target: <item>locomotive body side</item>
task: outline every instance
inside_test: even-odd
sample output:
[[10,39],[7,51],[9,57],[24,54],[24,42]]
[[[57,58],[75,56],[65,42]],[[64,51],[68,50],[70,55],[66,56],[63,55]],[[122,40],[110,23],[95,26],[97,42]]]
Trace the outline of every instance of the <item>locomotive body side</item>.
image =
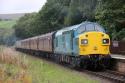
[[75,37],[78,35],[75,34],[75,30],[74,29],[78,28],[81,24],[77,25],[73,25],[75,26],[65,28],[60,30],[56,32],[54,40],[54,52],[55,54],[59,54],[71,56],[77,56],[78,54],[78,50],[75,49],[78,48],[78,45],[76,45],[75,41],[76,43]]
[[73,36],[72,31],[67,31],[61,35],[57,36],[55,36],[54,43],[54,52],[57,54],[70,55],[72,55],[73,49],[72,51],[73,47],[73,38],[72,34]]

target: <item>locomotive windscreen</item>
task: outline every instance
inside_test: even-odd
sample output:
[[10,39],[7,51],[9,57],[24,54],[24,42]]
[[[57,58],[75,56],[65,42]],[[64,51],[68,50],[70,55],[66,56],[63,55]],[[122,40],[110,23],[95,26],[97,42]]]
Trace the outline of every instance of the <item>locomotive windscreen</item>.
[[105,34],[105,31],[103,27],[98,24],[94,23],[95,24],[91,23],[86,24],[79,27],[81,28],[77,28],[79,29],[77,30],[79,34],[83,33],[84,32],[96,31],[100,32],[104,32]]

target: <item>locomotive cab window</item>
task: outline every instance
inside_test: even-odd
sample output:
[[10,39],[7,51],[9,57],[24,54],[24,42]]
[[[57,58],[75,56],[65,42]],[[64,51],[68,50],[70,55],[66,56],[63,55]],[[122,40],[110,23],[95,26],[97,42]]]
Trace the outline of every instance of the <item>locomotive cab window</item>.
[[95,23],[95,24],[90,23],[92,24],[87,24],[86,26],[86,30],[87,32],[92,31],[105,32],[105,31],[102,26],[99,25]]
[[87,24],[86,26],[86,30],[87,32],[91,31],[95,31],[95,29],[94,24]]
[[86,28],[85,26],[81,26],[77,31],[80,35],[82,33],[85,32]]
[[100,32],[104,32],[105,34],[105,31],[103,27],[99,25],[95,24],[95,30]]
[[80,34],[84,32],[96,31],[100,32],[104,32],[105,34],[105,31],[102,26],[99,25],[95,23],[93,24],[94,23],[90,23],[82,25],[80,28],[78,28],[77,32]]

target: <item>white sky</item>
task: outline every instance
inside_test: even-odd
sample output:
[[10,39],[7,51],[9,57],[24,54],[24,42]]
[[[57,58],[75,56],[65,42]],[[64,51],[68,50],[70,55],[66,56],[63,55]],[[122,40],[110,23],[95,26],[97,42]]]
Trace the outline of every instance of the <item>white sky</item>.
[[44,4],[45,4],[46,0],[0,0],[0,14],[15,13],[23,13],[36,12],[40,10]]

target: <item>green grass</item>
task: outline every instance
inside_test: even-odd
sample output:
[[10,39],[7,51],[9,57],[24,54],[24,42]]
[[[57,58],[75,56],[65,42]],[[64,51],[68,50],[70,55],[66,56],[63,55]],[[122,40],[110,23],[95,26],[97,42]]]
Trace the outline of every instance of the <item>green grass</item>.
[[84,75],[72,70],[72,72],[70,69],[66,69],[57,65],[58,64],[52,64],[51,62],[43,61],[39,59],[30,57],[27,58],[30,64],[30,66],[28,70],[32,76],[33,79],[32,79],[34,83],[98,83],[98,82],[97,80],[93,80],[90,78],[86,77],[86,74],[84,77]]
[[0,28],[12,28],[13,25],[16,24],[16,20],[11,20],[9,21],[0,21]]
[[0,68],[1,69],[5,70],[3,71],[6,72],[7,76],[6,74],[6,77],[10,77],[16,75],[20,70],[20,68],[15,66],[15,65],[3,63],[4,62],[0,62],[2,68]]

